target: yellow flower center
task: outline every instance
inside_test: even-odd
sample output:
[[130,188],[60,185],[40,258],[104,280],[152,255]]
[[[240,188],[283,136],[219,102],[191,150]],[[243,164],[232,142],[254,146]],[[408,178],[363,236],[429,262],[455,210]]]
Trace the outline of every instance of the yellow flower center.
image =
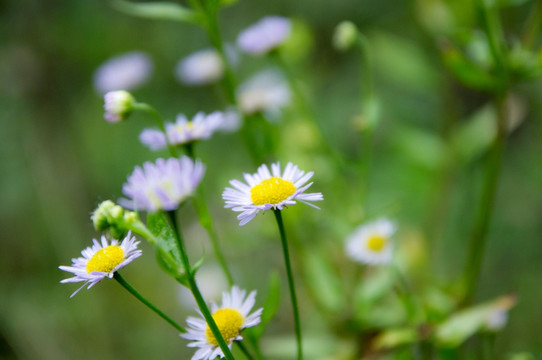
[[120,247],[116,245],[111,245],[97,251],[94,255],[88,262],[86,266],[87,273],[91,273],[93,271],[106,272],[110,272],[123,261],[124,257],[124,250]]
[[387,242],[387,238],[380,235],[375,234],[370,236],[367,242],[367,248],[371,250],[371,251],[380,252],[385,246]]
[[[245,320],[242,314],[237,311],[236,309],[226,308],[217,310],[212,316],[222,336],[228,345],[239,335],[242,326]],[[208,343],[218,347],[218,343],[216,339],[209,326],[207,325],[205,332]]]
[[295,193],[296,188],[292,182],[287,180],[284,180],[278,177],[272,177],[272,178],[264,180],[259,184],[252,187],[251,190],[251,199],[254,205],[277,204],[286,199]]

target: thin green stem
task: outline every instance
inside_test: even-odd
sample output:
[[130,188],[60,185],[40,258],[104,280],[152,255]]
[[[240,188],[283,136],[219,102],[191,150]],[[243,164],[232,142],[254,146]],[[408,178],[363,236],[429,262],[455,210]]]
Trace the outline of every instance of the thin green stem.
[[186,333],[186,331],[183,327],[178,324],[165,314],[153,304],[145,298],[138,292],[122,277],[118,271],[114,273],[114,279],[121,285],[129,292],[133,295],[140,301],[167,322],[175,328],[182,333]]
[[293,311],[297,344],[297,359],[300,360],[303,358],[302,351],[302,340],[300,319],[299,314],[297,300],[295,290],[294,279],[290,261],[290,257],[288,247],[284,226],[281,213],[281,210],[275,209],[274,213],[279,229],[283,251],[288,281],[291,300]]
[[409,321],[412,322],[415,320],[416,312],[416,305],[412,297],[412,292],[408,283],[406,279],[399,268],[393,263],[391,266],[395,274],[399,284],[399,287],[396,287],[396,291],[400,299],[403,303],[405,307]]
[[190,288],[191,291],[201,312],[225,356],[229,360],[235,360],[228,346],[223,337],[212,316],[212,315],[203,298],[195,280],[194,274],[191,269],[188,257],[183,240],[179,225],[176,219],[175,211],[168,211],[167,213],[178,245],[181,258]]
[[248,350],[241,341],[237,341],[236,343],[247,359],[252,360],[254,359]]
[[531,49],[535,43],[536,39],[540,34],[540,30],[539,29],[542,22],[542,0],[537,0],[535,5],[533,5],[534,9],[530,13],[529,19],[526,22],[524,33],[522,39],[522,44],[525,49]]
[[178,155],[177,149],[170,143],[167,134],[163,118],[161,116],[158,111],[148,104],[144,103],[134,103],[134,109],[144,111],[151,115],[155,120],[159,129],[163,132],[166,142],[168,148],[170,152],[173,157],[177,157]]
[[[209,236],[211,242],[215,257],[222,269],[230,287],[234,285],[233,277],[228,267],[220,247],[218,236],[214,228],[212,218],[208,209],[205,199],[203,186],[200,185],[194,199],[194,204],[198,217],[201,226],[205,229]],[[195,155],[193,143],[185,144],[185,149],[189,157],[195,160]]]
[[482,265],[488,230],[493,211],[500,173],[506,135],[506,101],[505,96],[496,97],[495,104],[497,111],[497,134],[491,147],[486,170],[484,183],[479,204],[479,209],[475,224],[471,235],[465,273],[466,289],[464,301],[464,305],[468,305],[473,299],[477,286]]
[[508,76],[505,57],[505,50],[506,46],[500,20],[495,6],[489,7],[486,0],[477,0],[479,10],[483,29],[487,37],[488,43],[495,65],[497,73],[506,81]]

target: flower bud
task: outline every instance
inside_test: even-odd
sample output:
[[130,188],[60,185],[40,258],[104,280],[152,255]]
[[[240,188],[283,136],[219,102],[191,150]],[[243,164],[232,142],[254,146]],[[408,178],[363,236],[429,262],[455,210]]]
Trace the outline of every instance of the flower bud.
[[92,214],[91,219],[96,230],[101,231],[107,230],[111,226],[110,219],[110,212],[116,205],[110,200],[106,200],[101,203]]
[[345,51],[351,48],[355,43],[358,37],[358,30],[356,26],[352,22],[348,21],[342,21],[336,28],[333,37],[333,44],[336,49],[340,51]]
[[126,91],[121,90],[119,91],[112,91],[105,94],[104,99],[105,102],[104,107],[105,111],[104,118],[108,121],[112,123],[119,122],[126,119],[129,115],[133,109],[135,101],[134,97],[130,93]]

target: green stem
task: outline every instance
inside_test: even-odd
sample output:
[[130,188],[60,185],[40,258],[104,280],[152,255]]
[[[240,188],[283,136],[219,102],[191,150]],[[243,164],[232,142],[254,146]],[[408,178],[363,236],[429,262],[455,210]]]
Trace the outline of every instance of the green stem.
[[253,358],[252,356],[246,347],[245,347],[241,341],[237,341],[236,343],[241,350],[244,354],[247,359],[252,360],[253,360]]
[[542,22],[542,0],[537,0],[535,5],[533,5],[534,9],[530,13],[529,18],[526,23],[524,33],[522,39],[522,44],[525,49],[531,49],[535,42],[536,38],[540,33],[539,29]]
[[[220,247],[218,236],[214,228],[212,218],[208,209],[205,199],[203,186],[200,185],[194,199],[194,204],[200,224],[206,231],[211,241],[215,257],[222,269],[230,287],[234,285],[233,277],[228,267]],[[189,157],[195,160],[194,148],[192,143],[185,144],[185,149]]]
[[396,288],[396,291],[400,299],[403,303],[405,307],[409,321],[412,322],[415,320],[416,312],[416,306],[412,297],[412,292],[405,277],[403,275],[400,269],[393,263],[391,266],[394,272],[399,283],[399,287]]
[[290,258],[287,241],[281,213],[281,210],[275,209],[274,213],[279,229],[283,251],[285,264],[286,268],[290,294],[293,311],[297,344],[297,359],[300,360],[303,358],[302,353],[302,346],[301,327],[297,302],[293,275],[290,260]]
[[133,295],[140,301],[149,308],[175,328],[182,333],[186,333],[186,331],[183,327],[178,324],[165,314],[153,304],[145,298],[138,292],[122,277],[118,271],[114,273],[114,279],[121,285],[129,292]]
[[180,230],[179,225],[176,219],[175,211],[168,211],[167,214],[169,218],[177,243],[186,275],[189,283],[190,289],[198,305],[198,307],[205,319],[207,324],[211,330],[227,360],[235,360],[228,346],[223,337],[212,316],[212,315],[203,298],[195,280],[194,274],[191,269],[187,253],[185,249],[181,231]]
[[482,22],[482,26],[487,38],[491,53],[494,60],[497,72],[505,78],[507,78],[507,70],[505,56],[505,49],[506,45],[504,39],[501,23],[495,6],[490,8],[487,4],[487,0],[477,0],[478,8]]
[[136,103],[132,106],[137,110],[141,110],[146,112],[152,116],[155,120],[160,130],[164,133],[166,143],[171,155],[174,157],[178,157],[178,153],[175,147],[170,143],[168,138],[167,133],[164,122],[161,116],[156,109],[149,105],[145,103]]
[[495,103],[497,111],[497,134],[490,150],[485,177],[484,185],[482,190],[479,209],[470,240],[468,256],[465,270],[466,290],[465,294],[464,305],[468,305],[472,300],[475,293],[481,269],[488,231],[489,226],[493,211],[500,173],[506,135],[506,111],[505,96],[500,96],[495,99]]
[[236,86],[236,80],[233,73],[231,65],[227,57],[224,49],[222,37],[219,29],[216,9],[206,9],[204,12],[207,20],[206,25],[207,34],[211,43],[215,48],[221,57],[224,63],[225,73],[222,81],[228,102],[235,105],[237,104],[235,92]]

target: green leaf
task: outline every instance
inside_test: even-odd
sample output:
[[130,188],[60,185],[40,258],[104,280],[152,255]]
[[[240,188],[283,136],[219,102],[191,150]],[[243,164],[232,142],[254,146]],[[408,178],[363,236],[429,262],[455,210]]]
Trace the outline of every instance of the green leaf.
[[163,252],[169,254],[173,257],[173,260],[177,263],[179,268],[182,268],[179,251],[177,246],[175,236],[168,222],[163,213],[158,212],[156,213],[147,215],[147,226],[150,232],[156,237],[156,241],[155,246]]
[[340,312],[344,307],[344,301],[346,297],[342,285],[341,280],[335,270],[323,255],[315,252],[306,254],[304,264],[306,269],[307,279],[307,284],[316,296],[316,298],[324,308],[331,312]]
[[443,47],[442,52],[444,63],[460,82],[466,86],[473,89],[494,92],[500,91],[503,85],[499,80],[491,75],[485,70],[469,59],[461,52],[449,44]]
[[373,347],[378,350],[383,349],[389,349],[403,345],[405,345],[416,342],[418,338],[418,333],[416,328],[410,327],[405,327],[401,328],[394,328],[386,330],[379,334],[373,341]]
[[166,20],[197,24],[200,22],[197,13],[187,8],[175,3],[165,2],[134,3],[129,1],[121,0],[112,0],[112,6],[119,11],[129,15],[145,18],[159,20]]
[[512,295],[507,295],[499,298],[495,300],[462,310],[454,314],[436,328],[435,333],[436,340],[442,345],[448,347],[456,347],[461,344],[476,332],[489,329],[492,316],[497,312],[506,312],[516,304],[516,298]]

